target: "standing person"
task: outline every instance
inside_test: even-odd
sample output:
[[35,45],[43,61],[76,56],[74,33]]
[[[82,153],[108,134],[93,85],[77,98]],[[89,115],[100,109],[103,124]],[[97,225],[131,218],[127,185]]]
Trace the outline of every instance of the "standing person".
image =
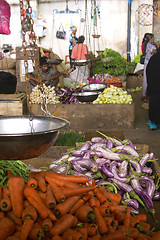
[[[89,54],[88,49],[86,44],[84,44],[85,37],[83,35],[78,38],[78,44],[74,46],[74,49],[73,47],[71,58],[77,60],[87,60],[89,58]],[[80,72],[84,75],[84,77],[88,78],[90,74],[89,68],[89,64],[87,62],[85,66],[79,66],[78,68]]]
[[158,125],[160,122],[160,81],[160,49],[158,49],[156,53],[151,57],[149,61],[146,69],[147,79],[147,94],[149,97],[149,126],[151,130],[153,130],[157,129]]
[[72,60],[71,56],[73,48],[78,42],[78,38],[76,36],[77,29],[74,25],[71,29],[72,31],[69,38],[69,51],[70,65],[71,69],[73,66]]
[[154,43],[154,35],[151,33],[147,33],[145,37],[146,37],[146,39],[143,45],[143,55],[145,56],[144,67],[143,84],[142,88],[142,92],[145,102],[147,99],[146,91],[147,89],[147,83],[146,68],[149,61],[149,60],[154,53],[156,53],[157,50],[156,45],[152,44]]
[[[59,80],[61,73],[53,69],[49,68],[49,64],[47,62],[47,57],[41,57],[39,62],[40,62],[41,69],[40,69],[42,81],[46,86],[51,86],[51,87],[55,86],[55,90],[56,90]],[[28,76],[30,84],[32,88],[39,84],[38,77],[38,71],[36,70],[32,73],[28,73]]]

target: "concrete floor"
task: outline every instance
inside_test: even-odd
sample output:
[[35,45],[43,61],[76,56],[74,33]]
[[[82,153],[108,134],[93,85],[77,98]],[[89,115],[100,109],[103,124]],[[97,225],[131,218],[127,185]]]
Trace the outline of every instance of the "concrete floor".
[[160,127],[156,130],[153,131],[149,129],[148,122],[148,104],[143,102],[142,97],[142,93],[140,92],[135,92],[131,94],[134,100],[135,106],[135,125],[133,129],[131,129],[123,130],[124,137],[129,139],[134,142],[132,143],[141,144],[147,144],[149,147],[150,152],[153,152],[155,157],[159,159],[159,166],[160,164]]

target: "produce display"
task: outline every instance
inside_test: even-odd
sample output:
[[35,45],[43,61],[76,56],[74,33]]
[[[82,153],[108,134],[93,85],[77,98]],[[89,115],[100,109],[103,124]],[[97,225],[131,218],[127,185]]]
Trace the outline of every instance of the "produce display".
[[111,85],[109,86],[111,87],[105,88],[103,92],[99,94],[97,99],[93,101],[93,104],[131,104],[132,102],[132,96],[129,94],[127,94],[127,91],[125,91],[121,88]]
[[31,103],[36,103],[40,104],[43,103],[44,99],[43,98],[45,97],[47,105],[48,104],[55,104],[59,103],[59,99],[56,94],[54,88],[55,87],[52,87],[48,86],[48,87],[44,84],[41,86],[38,85],[33,88],[30,95],[30,99]]
[[17,160],[18,161],[4,160],[0,160],[0,187],[1,187],[8,184],[8,170],[10,170],[11,171],[13,176],[19,176],[23,177],[24,180],[27,181],[29,173],[30,173],[30,167],[26,165],[26,164],[21,161]]
[[78,104],[82,102],[78,101],[76,97],[72,95],[75,92],[81,92],[81,89],[80,88],[76,88],[64,87],[66,88],[61,88],[61,89],[56,91],[56,95],[59,97],[59,101],[64,104],[72,104],[70,103]]
[[106,136],[105,138],[98,137],[94,137],[89,141],[85,142],[78,150],[73,149],[73,150],[65,154],[61,157],[55,160],[49,165],[49,169],[55,172],[65,174],[70,174],[76,176],[84,176],[88,177],[89,181],[95,180],[96,185],[106,185],[107,190],[120,193],[125,204],[130,207],[132,212],[135,214],[139,214],[139,205],[143,206],[149,212],[154,215],[153,200],[160,200],[160,194],[157,190],[159,186],[154,182],[154,177],[152,174],[152,169],[148,166],[149,162],[154,161],[153,153],[148,154],[148,153],[143,156],[139,155],[134,144],[130,140],[126,139],[122,141],[111,138]]
[[[97,58],[105,58],[108,60],[106,61],[96,61],[96,63],[94,67],[93,66],[93,70],[91,69],[91,75],[98,74],[106,73],[113,76],[118,76],[122,75],[125,76],[130,72],[134,70],[136,66],[136,63],[134,62],[127,62],[125,58],[121,56],[119,52],[113,50],[108,48],[106,48],[103,52],[99,54]],[[92,72],[93,71],[93,74]]]
[[134,240],[149,239],[156,240],[160,238],[160,231],[154,232],[148,222],[147,224],[147,216],[144,214],[132,215],[130,207],[121,204],[121,195],[114,193],[108,192],[104,186],[97,187],[95,181],[89,182],[87,177],[83,176],[75,176],[59,174],[52,171],[45,171],[41,172],[30,172],[27,184],[21,176],[12,176],[11,172],[8,172],[9,179],[8,184],[0,188],[0,194],[1,200],[0,205],[1,209],[0,214],[0,240],[16,240],[20,239],[27,240],[67,240],[71,239],[94,240],[94,239],[101,240]]
[[70,130],[71,131],[66,131],[59,135],[59,136],[54,145],[57,146],[76,146],[76,142],[83,142],[85,138],[84,134],[80,131]]

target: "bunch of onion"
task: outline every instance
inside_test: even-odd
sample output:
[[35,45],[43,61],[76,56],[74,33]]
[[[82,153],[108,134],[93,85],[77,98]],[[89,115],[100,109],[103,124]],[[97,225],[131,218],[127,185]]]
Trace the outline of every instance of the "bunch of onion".
[[48,88],[44,83],[42,86],[38,85],[33,88],[31,93],[30,95],[30,99],[31,103],[36,103],[40,104],[42,103],[44,98],[46,98],[46,103],[49,104],[55,104],[60,103],[59,100],[59,99],[55,92],[54,87],[52,87],[48,86]]

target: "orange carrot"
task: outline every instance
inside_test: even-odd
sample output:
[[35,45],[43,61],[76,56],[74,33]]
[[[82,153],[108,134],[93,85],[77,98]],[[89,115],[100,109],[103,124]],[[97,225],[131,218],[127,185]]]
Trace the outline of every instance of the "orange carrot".
[[0,222],[0,239],[2,240],[6,240],[6,238],[12,235],[15,231],[15,224],[10,218],[6,217],[4,217]]
[[3,188],[1,185],[0,190],[0,202],[2,200],[2,196]]
[[38,185],[38,183],[36,179],[31,177],[28,177],[27,185],[28,187],[32,187],[32,188],[36,189]]
[[82,199],[79,199],[79,201],[73,205],[69,211],[70,214],[74,214],[81,206],[84,206],[82,205],[86,202]]
[[105,191],[104,194],[106,197],[106,198],[111,200],[112,201],[118,203],[116,204],[120,204],[121,199],[121,195],[119,194],[109,192]]
[[118,205],[114,206],[111,206],[110,208],[111,212],[115,213],[113,212],[118,211],[124,213],[126,212],[127,206],[123,205]]
[[81,239],[83,240],[87,240],[88,235],[87,230],[85,227],[78,227],[74,228],[74,230],[79,232],[80,234],[81,232]]
[[130,209],[128,206],[124,215],[124,220],[123,225],[127,228],[131,227],[130,226],[130,220],[131,222],[130,215]]
[[99,199],[98,201],[97,197],[95,197],[96,205],[96,207],[99,207],[101,205]]
[[35,208],[30,204],[23,210],[22,215],[22,220],[25,221],[25,219],[31,219],[35,222],[37,219],[37,212]]
[[108,232],[108,228],[100,212],[98,208],[97,207],[93,209],[94,214],[96,219],[96,221],[98,228],[99,233],[102,235]]
[[51,234],[56,235],[60,235],[64,232],[69,228],[73,228],[72,227],[75,223],[75,217],[73,215],[69,214],[65,214],[65,215],[61,217],[59,221],[55,222],[55,223],[50,231]]
[[18,240],[21,239],[15,236],[10,236],[5,240]]
[[55,178],[61,180],[70,182],[75,183],[82,183],[82,184],[87,182],[88,180],[88,178],[84,176],[77,176],[62,174],[56,173],[52,171],[47,171],[45,172],[46,171],[40,173],[44,175],[42,176],[48,176],[48,174],[51,178]]
[[56,219],[56,217],[55,216],[45,204],[39,196],[36,190],[28,187],[26,187],[24,191],[24,194],[25,196],[31,204],[32,205],[34,206],[42,219],[44,219],[48,217],[49,216],[54,222]]
[[110,225],[109,224],[107,225],[108,229],[108,232],[111,233],[115,232],[117,230],[118,226],[118,221],[115,219],[114,218]]
[[149,239],[154,240],[159,240],[159,235],[158,238],[150,237],[145,234],[142,233],[141,232],[136,240],[151,240]]
[[151,239],[154,240],[159,240],[160,238],[160,231],[157,231],[152,237]]
[[54,196],[50,185],[47,186],[46,197],[45,202],[48,208],[53,209],[55,207],[56,203],[55,197]]
[[47,176],[45,178],[47,182],[48,182],[52,189],[53,194],[57,202],[64,202],[65,200],[65,196],[62,190],[57,186],[53,180],[54,179],[52,179]]
[[140,214],[135,216],[137,220],[145,222],[147,221],[147,217],[146,214]]
[[29,234],[29,238],[36,240],[38,240],[42,238],[43,236],[44,238],[44,232],[40,224],[39,223],[35,223],[31,230]]
[[62,180],[55,178],[50,178],[50,176],[46,175],[48,176],[45,176],[46,181],[48,180],[46,179],[51,179],[57,186],[67,188],[75,188],[80,187],[75,183],[74,183]]
[[39,196],[42,200],[44,203],[46,199],[46,192],[44,192],[38,191]]
[[47,188],[44,176],[40,174],[36,174],[35,177],[36,181],[37,179],[39,189],[43,192],[46,192]]
[[57,235],[54,236],[50,239],[53,240],[62,240],[62,237],[61,237]]
[[33,220],[28,218],[27,220],[26,218],[22,226],[20,239],[23,240],[27,240],[27,239],[32,228],[34,224],[34,221]]
[[144,222],[140,221],[136,226],[137,229],[141,232],[145,233],[149,231],[151,227],[150,224],[149,224],[146,222]]
[[61,217],[67,213],[69,213],[70,209],[72,208],[75,203],[77,203],[80,198],[80,196],[75,196],[67,198],[65,202],[59,203],[58,203],[54,209],[54,213],[56,217],[60,218]]
[[100,205],[98,208],[100,212],[103,217],[105,216],[109,216],[110,214],[110,206],[107,206],[107,207],[104,205]]
[[67,239],[69,238],[67,237],[72,237],[72,240],[81,240],[82,238],[82,237],[81,233],[70,228],[69,228],[62,234],[62,238]]
[[42,221],[42,226],[44,231],[49,231],[52,227],[53,223],[52,225],[52,222],[50,218],[47,218]]
[[75,196],[76,195],[83,194],[95,189],[94,185],[93,187],[80,187],[69,189],[70,188],[63,189],[63,192],[66,197]]
[[88,237],[88,240],[101,240],[101,235],[99,234],[94,235],[96,236]]
[[135,228],[129,228],[129,230],[127,232],[129,237],[133,239],[137,239],[139,235],[139,231]]
[[96,224],[92,223],[93,224],[88,223],[85,223],[85,227],[87,230],[88,236],[91,236],[89,237],[94,236],[98,233],[98,226]]
[[22,218],[18,218],[14,213],[13,211],[9,211],[7,214],[7,217],[11,219],[16,225],[16,226],[19,225],[21,226],[22,224]]
[[102,204],[106,202],[107,200],[105,196],[104,196],[102,192],[101,192],[96,188],[94,191],[95,194],[97,198],[100,202]]
[[96,202],[93,192],[90,192],[89,195],[90,195],[89,202],[90,207],[95,207],[96,206]]
[[24,196],[23,192],[25,187],[25,182],[23,178],[19,176],[14,176],[10,178],[9,178],[8,182],[10,198],[11,198],[12,208],[14,212],[14,213],[17,217],[21,217],[23,209],[24,209]]
[[85,222],[89,222],[90,220],[94,220],[95,218],[94,214],[93,213],[93,209],[89,206],[84,205],[82,206],[76,211],[75,216],[81,221],[85,223]]
[[0,211],[0,222],[1,220],[5,215],[6,214],[2,211]]
[[6,212],[10,211],[12,207],[11,203],[11,199],[9,197],[5,197],[7,198],[2,199],[0,203],[0,206],[1,210]]
[[24,200],[24,208],[26,208],[30,203],[29,204],[28,200]]
[[106,236],[102,236],[101,239],[102,240],[114,240],[112,239],[117,240],[121,240],[125,239],[125,232],[121,230],[118,230],[112,233],[107,234]]

